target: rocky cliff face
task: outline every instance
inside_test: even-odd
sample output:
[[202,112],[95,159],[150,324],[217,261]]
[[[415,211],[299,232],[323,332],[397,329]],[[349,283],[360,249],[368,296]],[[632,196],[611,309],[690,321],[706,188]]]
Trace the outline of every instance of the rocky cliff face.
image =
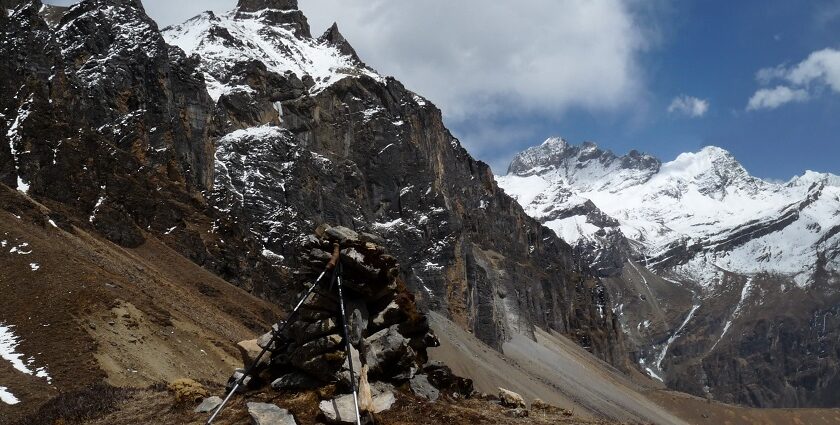
[[531,333],[536,325],[569,334],[601,358],[621,366],[625,358],[621,334],[607,292],[566,245],[499,189],[487,165],[472,159],[445,127],[438,109],[391,78],[384,78],[362,63],[336,25],[316,40],[295,1],[244,1],[224,16],[206,13],[161,33],[135,0],[86,0],[65,10],[30,1],[18,2],[9,16],[0,17],[3,35],[0,51],[8,59],[0,68],[0,182],[49,207],[65,223],[92,230],[124,247],[137,247],[150,237],[159,238],[195,262],[238,285],[271,300],[288,303],[295,293],[296,258],[304,248],[304,236],[321,223],[339,224],[373,234],[401,261],[405,280],[422,306],[443,312],[496,348],[513,333]]
[[[271,4],[267,8],[245,17],[241,8],[224,16],[205,14],[163,31],[169,42],[202,56],[202,68],[218,85],[219,123],[230,132],[220,139],[217,155],[216,207],[224,211],[237,211],[278,266],[293,269],[296,255],[298,237],[319,223],[335,223],[380,236],[404,266],[407,283],[418,293],[421,304],[445,312],[490,345],[498,346],[514,332],[530,333],[535,324],[571,334],[603,358],[618,364],[622,363],[621,345],[613,315],[602,308],[606,295],[596,280],[577,273],[570,248],[528,216],[497,187],[488,167],[472,159],[445,127],[438,109],[394,80],[381,76],[361,62],[335,25],[317,40],[301,35],[291,26],[279,25],[267,19]],[[253,41],[255,27],[262,44]],[[310,52],[302,57],[295,52]]]
[[[636,152],[620,157],[591,143],[576,146],[559,139],[552,139],[517,156],[500,184],[534,216],[576,247],[584,258],[590,258],[607,285],[641,369],[679,389],[755,406],[836,406],[837,352],[832,337],[840,264],[840,240],[837,235],[840,183],[838,176],[809,172],[781,185],[753,177],[726,151],[710,146],[696,153],[687,153],[668,163]],[[824,317],[819,330],[814,327],[814,317]]]

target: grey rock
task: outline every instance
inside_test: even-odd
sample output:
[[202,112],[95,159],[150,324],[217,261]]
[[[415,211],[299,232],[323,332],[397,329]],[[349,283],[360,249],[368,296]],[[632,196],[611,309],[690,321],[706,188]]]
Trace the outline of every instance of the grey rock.
[[369,324],[369,313],[364,300],[353,297],[353,298],[347,296],[345,306],[348,323],[349,339],[353,345],[359,346],[361,341],[364,337]]
[[324,400],[319,403],[319,408],[329,423],[355,423],[356,419],[355,403],[353,394],[348,394],[329,400]]
[[423,374],[417,374],[409,382],[412,390],[415,394],[431,401],[436,401],[439,397],[440,393],[438,389],[433,386],[429,381],[427,376]]
[[409,345],[409,341],[399,333],[397,325],[379,331],[365,339],[364,351],[365,363],[369,367],[371,376],[411,377],[416,370],[415,363],[415,353]]
[[[346,394],[330,400],[324,400],[319,403],[319,408],[329,423],[355,423],[356,419],[355,403],[353,394]],[[385,391],[373,397],[372,413],[379,413],[390,409],[396,401],[396,397],[392,391]]]
[[[245,369],[239,368],[235,370],[233,375],[229,378],[228,383],[228,388],[232,388],[243,376],[245,372]],[[248,376],[243,379],[241,384],[237,391],[241,393],[246,391],[248,386],[251,384],[252,378],[251,376]]]
[[220,397],[216,396],[212,396],[204,399],[194,410],[194,412],[199,413],[207,413],[212,411],[216,409],[223,401]]
[[282,409],[274,404],[266,403],[249,402],[247,405],[248,412],[251,418],[253,425],[297,425],[297,423],[293,416],[286,409]]
[[[358,384],[360,371],[362,367],[362,364],[359,351],[357,350],[355,346],[351,345],[350,349],[353,362],[353,371],[355,378]],[[345,358],[337,377],[343,384],[350,385],[350,377],[349,364],[348,359]]]
[[527,409],[523,408],[517,408],[506,411],[505,413],[507,416],[515,418],[522,418],[527,417],[529,416],[529,412]]
[[514,409],[519,408],[527,408],[524,398],[519,394],[515,392],[499,387],[499,395],[500,405]]
[[339,241],[339,243],[345,243],[349,241],[359,241],[359,234],[351,229],[341,226],[336,226],[334,227],[330,227],[326,229],[326,234]]

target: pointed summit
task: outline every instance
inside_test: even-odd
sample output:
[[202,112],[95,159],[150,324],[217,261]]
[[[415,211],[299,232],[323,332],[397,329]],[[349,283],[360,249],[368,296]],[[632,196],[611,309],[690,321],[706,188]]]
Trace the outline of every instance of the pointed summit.
[[318,39],[319,42],[326,43],[337,48],[341,53],[352,58],[355,62],[361,66],[365,66],[365,65],[358,56],[355,50],[349,42],[340,32],[337,23],[334,22],[330,28]]

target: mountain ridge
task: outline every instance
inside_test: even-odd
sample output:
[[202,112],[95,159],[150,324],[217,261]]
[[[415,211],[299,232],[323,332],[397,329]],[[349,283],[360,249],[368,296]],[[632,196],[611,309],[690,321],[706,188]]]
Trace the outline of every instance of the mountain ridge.
[[[642,371],[679,389],[697,394],[712,393],[729,401],[764,406],[799,406],[826,402],[835,374],[831,371],[817,387],[805,382],[762,355],[773,349],[771,356],[785,356],[812,363],[808,373],[834,368],[840,355],[825,347],[828,336],[838,332],[837,327],[819,329],[817,338],[807,343],[789,335],[787,344],[810,347],[799,351],[780,346],[758,348],[756,331],[784,323],[806,333],[813,331],[812,314],[830,317],[840,283],[840,180],[837,175],[808,171],[781,184],[754,177],[727,150],[708,146],[695,153],[683,153],[668,163],[636,152],[620,157],[591,143],[572,145],[560,139],[551,139],[516,156],[508,175],[498,177],[500,186],[519,201],[526,211],[575,247],[607,283],[626,334]],[[745,368],[734,368],[723,360],[728,356],[750,358]],[[649,167],[622,166],[622,159],[648,158]],[[755,383],[757,389],[745,392],[737,380]],[[803,384],[815,395],[802,396]],[[797,309],[791,309],[792,299],[803,304]],[[766,367],[765,376],[750,371]],[[811,294],[820,294],[823,298],[815,302]],[[815,351],[822,357],[810,358]]]

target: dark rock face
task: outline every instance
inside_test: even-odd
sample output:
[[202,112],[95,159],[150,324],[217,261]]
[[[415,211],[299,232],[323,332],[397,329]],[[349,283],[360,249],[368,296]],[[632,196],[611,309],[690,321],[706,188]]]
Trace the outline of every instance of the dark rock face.
[[264,9],[287,10],[298,10],[298,0],[239,0],[238,5],[239,10],[246,12],[256,12]]
[[[610,310],[602,317],[598,315],[599,294],[597,281],[575,274],[572,249],[522,211],[514,201],[497,188],[488,166],[472,159],[442,124],[440,112],[390,78],[383,83],[364,77],[342,79],[316,96],[283,102],[283,126],[289,130],[264,130],[260,138],[245,131],[227,136],[220,141],[220,166],[233,174],[230,178],[220,173],[217,188],[222,209],[240,202],[237,193],[244,194],[244,218],[261,235],[268,249],[287,258],[295,258],[294,235],[318,223],[333,222],[383,236],[388,247],[404,265],[408,284],[421,295],[420,303],[446,313],[490,345],[499,346],[513,332],[529,332],[533,324],[571,334],[604,359],[620,364],[622,360],[620,337]],[[262,175],[265,179],[244,184],[239,176]],[[257,96],[274,87],[254,87]],[[606,329],[606,333],[590,333],[578,329]]]
[[[779,282],[773,275],[754,277],[745,291],[743,278],[733,277],[732,290],[709,301],[685,330],[683,337],[675,341],[671,348],[672,356],[667,359],[668,381],[669,386],[700,395],[708,392],[713,398],[726,402],[762,407],[834,407],[840,403],[836,389],[840,383],[840,369],[836,360],[840,352],[837,335],[840,331],[840,300],[835,290],[827,293],[813,290],[807,291],[795,287],[779,292]],[[725,301],[727,297],[741,298],[737,312]],[[722,332],[725,323],[727,332]]]
[[261,14],[263,18],[272,24],[289,28],[297,35],[303,37],[311,37],[310,27],[306,18],[302,11],[298,10],[298,0],[239,0],[238,5],[239,17],[243,18],[247,18],[246,14]]
[[[114,242],[130,248],[142,244],[148,233],[156,234],[187,257],[246,288],[253,287],[253,277],[262,273],[278,276],[264,259],[257,260],[260,251],[247,246],[253,243],[231,216],[220,217],[215,224],[217,233],[210,232],[214,223],[204,192],[212,188],[215,146],[212,137],[214,104],[196,67],[198,59],[185,57],[182,50],[166,45],[155,23],[132,1],[88,0],[67,9],[44,7],[37,1],[24,3],[4,22],[0,54],[7,58],[0,67],[0,183],[29,192],[29,196],[68,218],[72,225],[93,229]],[[223,238],[230,242],[224,247],[217,242]]]

